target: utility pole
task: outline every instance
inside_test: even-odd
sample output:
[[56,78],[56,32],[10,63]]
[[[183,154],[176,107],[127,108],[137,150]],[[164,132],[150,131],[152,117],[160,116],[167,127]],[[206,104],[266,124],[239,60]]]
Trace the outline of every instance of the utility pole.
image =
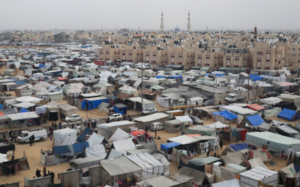
[[143,110],[143,86],[144,88],[143,83],[143,79],[144,65],[144,61],[142,61],[142,66],[141,77],[142,75],[141,80],[141,89],[142,93],[141,96],[142,108],[142,112]]

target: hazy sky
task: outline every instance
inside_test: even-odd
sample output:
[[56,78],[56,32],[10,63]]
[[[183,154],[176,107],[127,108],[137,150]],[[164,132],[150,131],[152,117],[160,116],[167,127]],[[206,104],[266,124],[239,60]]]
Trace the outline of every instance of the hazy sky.
[[0,30],[11,29],[99,29],[129,28],[136,29],[140,26],[141,29],[160,29],[160,15],[163,10],[165,29],[174,29],[177,25],[182,29],[186,29],[188,13],[190,10],[192,30],[204,29],[208,28],[222,29],[222,25],[224,29],[252,29],[255,25],[260,29],[293,29],[300,28],[299,15],[300,0],[0,0]]

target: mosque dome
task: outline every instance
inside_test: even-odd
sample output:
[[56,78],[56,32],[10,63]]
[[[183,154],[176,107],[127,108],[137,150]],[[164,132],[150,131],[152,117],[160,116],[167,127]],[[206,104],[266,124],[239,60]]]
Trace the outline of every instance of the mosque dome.
[[175,32],[179,32],[180,30],[181,29],[177,26],[174,30]]

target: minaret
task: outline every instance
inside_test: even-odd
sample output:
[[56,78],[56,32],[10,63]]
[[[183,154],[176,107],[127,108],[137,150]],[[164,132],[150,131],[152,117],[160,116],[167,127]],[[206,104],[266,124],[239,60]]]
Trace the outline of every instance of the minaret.
[[161,16],[161,22],[160,29],[161,27],[161,32],[164,32],[164,25],[163,20],[164,22],[163,13],[162,11]]
[[190,17],[190,11],[188,14],[188,20],[187,31],[190,32],[191,30]]

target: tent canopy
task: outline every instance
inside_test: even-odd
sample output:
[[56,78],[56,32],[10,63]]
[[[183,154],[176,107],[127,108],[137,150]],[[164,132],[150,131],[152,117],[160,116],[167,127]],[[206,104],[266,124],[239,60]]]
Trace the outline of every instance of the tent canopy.
[[239,151],[245,149],[249,149],[248,145],[245,143],[237,143],[239,144],[234,144],[228,145],[235,151]]
[[266,108],[264,107],[263,107],[257,104],[251,104],[247,105],[247,107],[253,110],[258,111],[263,110]]
[[168,142],[170,143],[161,144],[161,149],[167,150],[171,148],[175,147],[182,144],[178,143],[179,142]]
[[255,114],[257,115],[250,116],[246,116],[246,117],[253,127],[254,126],[259,126],[263,123],[265,123],[265,121],[263,120],[259,114]]
[[292,110],[284,108],[278,115],[278,117],[279,117],[292,121],[294,116],[296,115],[297,111]]
[[112,160],[101,160],[101,164],[104,169],[108,172],[110,176],[114,176],[126,174],[135,172],[139,172],[139,174],[142,170],[141,168],[124,156],[116,158],[115,158]]
[[216,112],[212,114],[214,115],[218,115],[222,116],[226,119],[231,120],[236,119],[238,116],[225,110],[221,112]]

